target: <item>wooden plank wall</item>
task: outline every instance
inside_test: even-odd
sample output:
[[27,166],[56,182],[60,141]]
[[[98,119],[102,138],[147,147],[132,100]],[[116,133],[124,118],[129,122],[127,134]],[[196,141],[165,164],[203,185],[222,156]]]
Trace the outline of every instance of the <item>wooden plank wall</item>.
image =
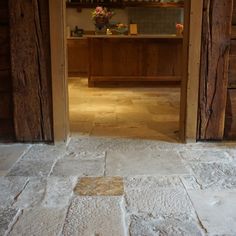
[[236,0],[234,0],[233,11],[232,24],[231,43],[229,61],[229,80],[228,84],[227,103],[226,109],[225,124],[225,139],[236,139]]
[[53,141],[52,114],[51,64],[50,51],[49,3],[49,0],[33,0],[29,1],[21,0],[9,0],[11,37],[11,56],[12,66],[13,88],[14,116],[14,121],[16,137],[17,141],[28,142],[40,142],[44,141],[49,142]]
[[230,40],[233,0],[204,0],[203,15],[202,40],[201,59],[200,80],[199,103],[198,132],[198,140],[222,140],[224,136],[225,116],[227,94],[228,78],[228,65],[229,58]]
[[9,31],[9,17],[8,0],[2,0],[0,3],[0,141],[9,141],[14,139],[13,115],[12,93],[11,68],[10,57]]

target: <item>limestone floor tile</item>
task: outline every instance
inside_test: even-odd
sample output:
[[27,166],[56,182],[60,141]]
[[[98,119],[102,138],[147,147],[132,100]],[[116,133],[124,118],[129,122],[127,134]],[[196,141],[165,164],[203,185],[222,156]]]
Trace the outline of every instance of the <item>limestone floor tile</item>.
[[47,178],[31,177],[29,180],[28,184],[26,186],[19,196],[18,196],[16,201],[15,201],[13,206],[17,208],[23,209],[33,207],[39,206],[42,202],[46,193],[47,182]]
[[[163,147],[168,144],[166,143],[160,143],[156,141],[151,140],[137,139],[119,138],[115,138],[109,137],[110,138],[100,137],[94,137],[82,135],[74,135],[71,139],[68,146],[68,152],[77,153],[77,152],[94,153],[104,153],[109,150],[114,152],[114,150],[123,152],[126,151],[130,151],[137,150],[135,151],[150,149],[148,148],[154,147],[152,148],[159,149],[155,147]],[[169,146],[172,147],[175,145],[168,143]]]
[[110,236],[126,236],[125,227],[125,217],[123,213],[124,204],[122,197],[87,197],[77,197],[73,200],[68,212],[63,230],[63,235],[74,235],[89,236],[93,235]]
[[48,209],[39,207],[41,208],[34,208],[28,209],[23,211],[23,213],[19,218],[12,230],[9,234],[11,236],[17,236],[21,235],[30,236],[32,235],[37,236],[58,236],[61,232],[63,226],[64,220],[66,213],[66,209],[61,210],[57,209],[51,209],[53,208]]
[[195,208],[199,218],[202,224],[206,229],[209,236],[218,235],[236,235],[236,191],[232,190],[222,191],[190,190],[188,192],[192,202]]
[[202,148],[200,149],[186,150],[180,151],[180,154],[183,160],[189,162],[224,162],[231,161],[233,160],[231,156],[225,151],[224,150],[204,149]]
[[174,236],[201,236],[205,235],[205,233],[196,219],[189,219],[178,217],[156,217],[156,218],[148,216],[131,216],[131,221],[129,229],[130,236],[155,236],[159,235]]
[[0,175],[5,175],[18,159],[28,150],[29,146],[30,145],[0,145]]
[[47,184],[45,193],[44,198],[42,204],[42,206],[46,208],[50,208],[63,209],[68,207],[69,205],[70,199],[72,198],[73,194],[73,189],[77,181],[77,177],[69,177],[65,178],[59,177],[50,177],[48,178],[47,179]]
[[180,177],[183,184],[187,190],[200,190],[202,187],[198,182],[196,178],[192,175],[191,174],[189,175],[184,175]]
[[16,219],[14,218],[16,218],[19,211],[17,209],[9,208],[0,208],[0,235],[8,235],[6,234],[10,231],[13,224]]
[[155,217],[161,217],[159,216],[168,217],[174,217],[195,218],[195,212],[187,193],[179,178],[177,177],[151,177],[144,176],[146,177],[129,177],[125,179],[125,188],[126,208],[128,213],[132,215],[149,215]]
[[105,162],[103,159],[87,160],[71,160],[61,159],[56,163],[54,167],[51,175],[54,176],[60,176],[64,177],[75,176],[79,177],[84,176],[103,176],[104,174],[104,170]]
[[93,122],[70,122],[70,131],[73,133],[88,134],[90,134],[92,130],[93,126]]
[[21,160],[16,163],[11,169],[8,173],[7,176],[33,176],[44,177],[48,176],[54,163],[54,160],[40,160],[34,159],[36,160]]
[[76,107],[79,105],[76,105],[74,109],[73,108],[71,105],[70,109],[70,122],[93,122],[94,120],[95,115],[94,112],[83,112],[79,111],[79,113],[76,109]]
[[62,144],[52,145],[38,144],[34,144],[26,154],[22,156],[22,160],[37,160],[37,161],[42,160],[49,161],[47,160],[52,160],[52,161],[64,155],[66,149],[66,145]]
[[[178,134],[174,132],[178,129],[180,92],[179,88],[157,88],[153,87],[147,88],[116,88],[118,87],[106,88],[102,87],[98,88],[88,88],[87,79],[78,79],[69,80],[69,98],[70,122],[72,133],[85,133],[94,136],[126,137],[151,139],[171,141],[178,141]],[[162,123],[160,126],[148,127],[148,123],[153,121],[157,121]],[[129,126],[131,123],[133,127],[126,128],[120,126]],[[178,125],[173,126],[170,122],[174,122]],[[79,126],[74,124],[82,122]],[[133,123],[141,123],[138,126]],[[91,123],[93,123],[92,131],[91,128]],[[168,129],[163,129],[164,126]]]
[[95,115],[94,124],[95,125],[103,124],[109,126],[117,124],[117,117],[115,112],[109,112],[105,113],[99,113]]
[[58,177],[38,178],[34,177],[30,178],[29,182],[22,193],[18,196],[16,201],[15,201],[13,206],[17,208],[25,209],[26,208],[30,208],[42,206],[48,208],[55,208],[60,209],[68,207],[69,201],[73,194],[73,189],[76,183],[77,178],[66,178]]
[[81,151],[80,148],[79,148],[75,146],[70,146],[70,147],[63,158],[60,159],[63,160],[94,160],[103,159],[105,161],[106,152],[97,152],[85,151]]
[[18,177],[0,177],[0,207],[3,208],[10,206],[14,203],[17,196],[23,191],[25,187],[28,183],[28,178],[26,177],[22,177],[16,176]]
[[177,152],[158,149],[154,150],[146,149],[146,150],[118,152],[119,151],[108,151],[106,161],[106,175],[111,176],[121,176],[142,175],[163,175],[184,174],[188,174],[189,172],[185,167],[180,158]]
[[176,134],[174,133],[162,133],[148,127],[144,124],[134,123],[126,123],[124,127],[124,125],[110,126],[102,125],[98,125],[94,126],[91,132],[91,136],[104,137],[115,137],[139,139],[158,140],[168,141],[172,142],[175,141],[176,143]]
[[124,194],[124,190],[123,179],[122,177],[94,177],[96,178],[90,177],[84,177],[79,180],[74,190],[75,194],[79,195],[80,196],[121,196]]
[[227,163],[222,163],[216,162],[218,163],[192,163],[188,165],[190,166],[194,176],[201,187],[201,189],[236,189],[236,164],[231,162]]

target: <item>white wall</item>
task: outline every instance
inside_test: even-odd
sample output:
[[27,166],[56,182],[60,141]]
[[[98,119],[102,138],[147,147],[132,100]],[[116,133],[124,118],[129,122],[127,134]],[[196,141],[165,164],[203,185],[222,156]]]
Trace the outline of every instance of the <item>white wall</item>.
[[[72,29],[76,26],[85,30],[94,30],[94,26],[93,22],[91,18],[91,13],[93,9],[82,9],[81,13],[76,10],[78,9],[71,8],[67,8],[67,12],[66,10],[67,16],[67,26],[69,26],[71,30]],[[128,24],[128,14],[126,9],[116,9],[114,10],[115,14],[112,18],[112,21],[116,21],[120,23]]]

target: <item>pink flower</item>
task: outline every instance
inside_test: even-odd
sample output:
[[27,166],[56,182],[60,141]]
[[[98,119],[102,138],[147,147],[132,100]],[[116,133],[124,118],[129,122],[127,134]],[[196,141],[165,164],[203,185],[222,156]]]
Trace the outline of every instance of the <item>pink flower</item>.
[[176,24],[176,29],[184,30],[182,29],[184,28],[183,24]]
[[98,8],[97,6],[95,10],[96,12],[97,13],[101,13],[103,10],[103,8],[98,6]]

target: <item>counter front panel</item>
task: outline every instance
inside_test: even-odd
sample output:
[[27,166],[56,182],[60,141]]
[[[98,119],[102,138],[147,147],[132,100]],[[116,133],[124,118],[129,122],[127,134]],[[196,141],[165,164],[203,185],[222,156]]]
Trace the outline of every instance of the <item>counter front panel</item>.
[[177,37],[167,38],[160,38],[124,37],[121,38],[117,37],[88,37],[89,47],[89,85],[92,86],[96,85],[96,82],[107,81],[115,82],[136,81],[181,81],[183,61],[183,47],[182,38]]

